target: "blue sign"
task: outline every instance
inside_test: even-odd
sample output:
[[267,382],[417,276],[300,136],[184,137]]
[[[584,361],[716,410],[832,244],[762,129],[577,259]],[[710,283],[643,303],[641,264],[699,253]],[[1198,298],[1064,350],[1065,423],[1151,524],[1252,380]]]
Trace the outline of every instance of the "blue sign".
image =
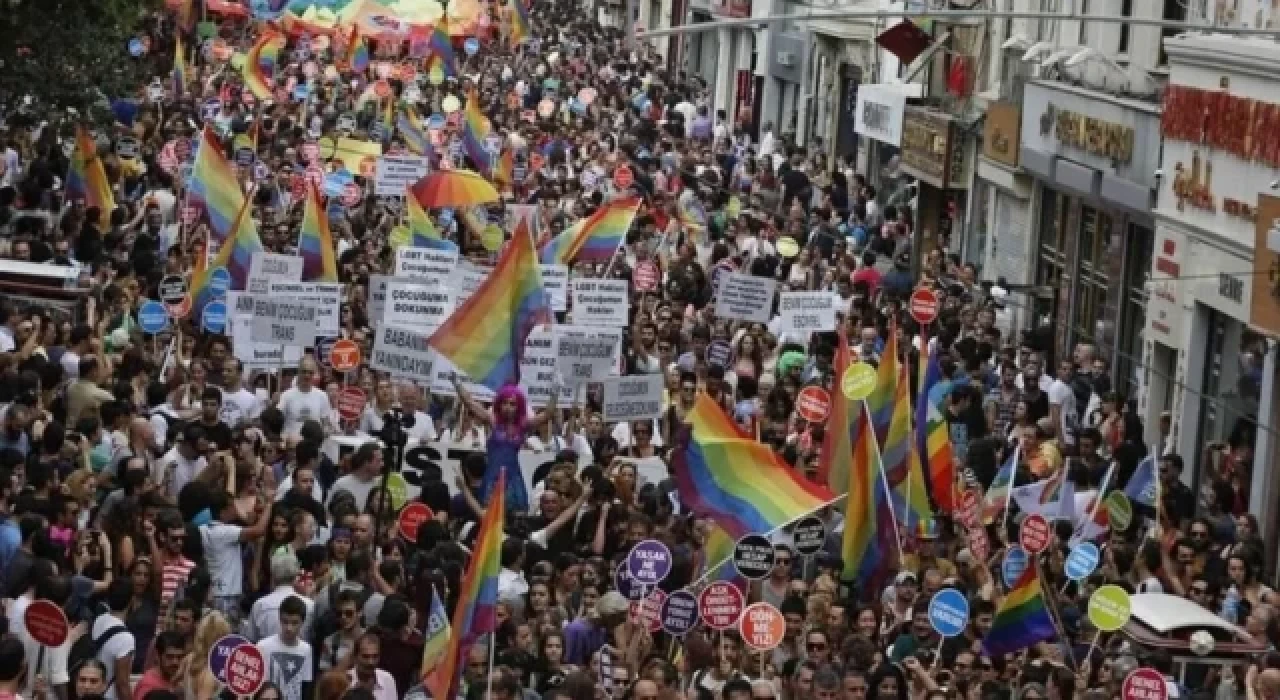
[[474,37],[469,37],[464,42],[463,49],[469,56],[473,56],[477,54],[480,48],[480,42]]
[[1100,550],[1094,543],[1085,541],[1078,544],[1071,550],[1065,562],[1065,572],[1068,578],[1075,581],[1079,581],[1091,575],[1097,567],[1100,561]]
[[230,274],[226,267],[220,266],[213,269],[209,274],[209,287],[214,296],[224,298],[230,286],[231,282]]
[[672,636],[683,637],[696,625],[699,617],[699,608],[697,598],[687,590],[681,589],[670,594],[663,603],[660,612],[660,618],[663,629]]
[[132,38],[128,43],[128,50],[131,56],[138,57],[145,53],[146,47],[140,38]]
[[928,612],[931,625],[942,637],[953,637],[961,635],[967,626],[969,619],[969,604],[966,597],[959,591],[953,588],[943,588],[936,593],[930,601]]
[[211,97],[204,102],[202,106],[202,114],[204,119],[208,120],[216,118],[221,111],[223,107],[222,101],[216,97]]
[[1015,545],[1010,547],[1006,554],[1002,564],[1002,577],[1007,587],[1012,587],[1016,583],[1026,569],[1029,564],[1029,559],[1027,553],[1019,546]]
[[245,637],[231,633],[219,639],[209,651],[209,667],[218,682],[226,684],[225,669],[228,658],[233,650],[243,644],[250,643]]
[[205,306],[202,316],[202,327],[208,332],[216,334],[222,334],[225,330],[227,315],[227,309],[225,301],[217,300],[209,303]]
[[335,337],[317,337],[315,344],[315,352],[317,361],[327,367],[331,367],[331,355],[333,347],[339,338]]
[[646,540],[638,543],[634,546],[629,554],[626,562],[628,571],[632,578],[638,583],[645,586],[654,586],[664,580],[671,570],[673,564],[671,552],[666,545],[657,540]]
[[435,130],[440,130],[444,129],[447,123],[446,118],[442,115],[437,113],[430,116],[427,121],[428,128]]
[[304,83],[300,83],[295,86],[292,94],[295,101],[305,101],[308,97],[310,93],[310,88],[308,84]]
[[168,325],[169,317],[164,305],[156,300],[146,300],[139,308],[137,313],[139,325],[145,334],[154,335],[163,331]]
[[614,587],[623,597],[629,600],[636,601],[643,599],[644,595],[644,587],[638,584],[631,576],[628,570],[627,562],[623,562],[619,564],[614,573]]
[[323,194],[328,197],[332,198],[336,198],[341,196],[345,187],[348,184],[349,176],[345,178],[343,172],[336,172],[326,175],[323,184]]

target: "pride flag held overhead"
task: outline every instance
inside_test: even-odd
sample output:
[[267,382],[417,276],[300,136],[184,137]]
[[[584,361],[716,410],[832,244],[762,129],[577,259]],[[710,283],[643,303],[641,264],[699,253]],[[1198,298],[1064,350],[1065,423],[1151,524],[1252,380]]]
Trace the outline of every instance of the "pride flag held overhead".
[[265,29],[249,51],[241,68],[246,88],[259,100],[271,98],[272,94],[272,80],[275,74],[280,50],[286,45],[287,37],[271,29]]
[[100,214],[98,223],[104,233],[110,226],[110,217],[115,208],[114,195],[102,162],[98,155],[95,141],[84,128],[78,126],[76,130],[76,141],[69,168],[65,189],[67,199],[84,201],[86,208],[98,207]]
[[532,36],[532,32],[527,9],[524,4],[523,0],[509,0],[508,5],[510,17],[510,25],[508,31],[508,38],[512,45],[518,44]]
[[302,281],[338,282],[335,247],[329,226],[327,214],[320,202],[320,195],[314,186],[309,185],[306,197],[305,209],[299,236],[298,251],[303,260]]
[[925,466],[925,473],[933,500],[940,513],[951,514],[955,509],[956,501],[957,477],[948,424],[944,412],[945,395],[933,390],[944,382],[935,347],[922,360],[922,378],[919,394],[919,404],[916,408],[916,442],[921,461]]
[[426,212],[414,197],[410,194],[406,194],[406,203],[408,226],[410,232],[409,247],[426,248],[440,250],[458,250],[457,245],[451,241],[444,238],[431,220]]
[[494,164],[493,154],[489,150],[486,142],[490,129],[488,122],[481,109],[479,97],[476,91],[472,90],[467,96],[462,122],[462,140],[463,148],[470,160],[475,164],[476,170],[487,178],[491,177]]
[[430,686],[434,676],[434,672],[443,659],[452,636],[451,626],[448,614],[438,591],[433,590],[431,606],[428,615],[422,660],[420,668],[422,676]]
[[206,124],[202,133],[193,165],[188,193],[191,201],[203,205],[209,220],[214,240],[222,243],[232,232],[232,226],[245,200],[245,196],[241,189],[233,166],[227,159],[210,126]]
[[614,200],[603,205],[591,216],[579,221],[546,243],[540,251],[540,261],[546,264],[570,264],[581,262],[608,263],[623,243],[642,201],[635,196]]
[[1027,567],[1001,603],[992,622],[992,626],[982,642],[983,654],[996,658],[1030,647],[1039,642],[1056,638],[1057,634],[1051,615],[1045,600],[1036,565]]

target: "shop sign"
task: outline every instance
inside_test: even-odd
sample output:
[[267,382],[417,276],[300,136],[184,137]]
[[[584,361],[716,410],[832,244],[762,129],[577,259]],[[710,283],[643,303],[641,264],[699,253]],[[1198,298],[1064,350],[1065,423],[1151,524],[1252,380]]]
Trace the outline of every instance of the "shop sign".
[[1177,211],[1182,212],[1189,206],[1211,212],[1216,212],[1215,199],[1211,189],[1213,166],[1208,157],[1202,160],[1200,150],[1193,150],[1190,166],[1179,160],[1175,165],[1172,188],[1177,202]]
[[1179,232],[1162,226],[1158,228],[1153,255],[1153,267],[1146,315],[1151,338],[1168,346],[1181,347],[1185,313],[1181,307],[1181,290],[1184,283],[1181,277],[1183,256],[1187,245],[1185,237]]
[[1040,117],[1042,130],[1049,128],[1060,143],[1094,155],[1110,159],[1122,164],[1129,164],[1133,157],[1135,141],[1135,130],[1131,127],[1067,109],[1050,103]]
[[752,9],[751,0],[714,0],[711,6],[712,10],[712,14],[722,17],[735,18],[746,18],[752,16]]
[[[1248,273],[1261,260],[1271,261],[1274,257],[1264,253],[1268,250],[1265,245],[1257,250],[1253,260],[1233,254],[1210,242],[1189,237],[1186,253],[1182,259],[1183,290],[1186,294],[1188,286],[1194,299],[1242,323],[1249,322],[1252,304],[1252,294],[1255,284],[1264,285],[1267,279],[1265,272],[1262,280],[1251,280]],[[1265,286],[1258,286],[1258,292],[1265,293]]]
[[899,146],[902,138],[906,95],[901,89],[894,85],[859,85],[856,90],[855,120],[854,129],[855,133],[894,146]]
[[1280,197],[1260,193],[1257,208],[1256,234],[1251,297],[1250,324],[1272,335],[1280,336]]
[[1161,132],[1167,140],[1203,145],[1214,151],[1224,151],[1244,160],[1251,161],[1272,168],[1280,167],[1280,129],[1275,128],[1280,122],[1280,104],[1232,95],[1223,90],[1208,90],[1182,85],[1171,85],[1166,88],[1161,119]]
[[955,136],[951,116],[915,107],[907,109],[903,121],[903,131],[901,147],[901,163],[906,172],[937,188],[961,188],[966,185],[964,155]]
[[1152,189],[1168,186],[1172,179],[1171,165],[1164,166],[1169,175],[1162,183],[1154,174],[1162,168],[1159,107],[1154,104],[1148,106],[1116,101],[1108,96],[1099,97],[1080,92],[1068,85],[1033,80],[1026,85],[1021,110],[1020,148],[1058,156]]
[[983,155],[988,159],[1014,168],[1018,166],[1020,139],[1020,110],[1018,105],[1006,102],[996,102],[989,105],[985,120],[983,140]]

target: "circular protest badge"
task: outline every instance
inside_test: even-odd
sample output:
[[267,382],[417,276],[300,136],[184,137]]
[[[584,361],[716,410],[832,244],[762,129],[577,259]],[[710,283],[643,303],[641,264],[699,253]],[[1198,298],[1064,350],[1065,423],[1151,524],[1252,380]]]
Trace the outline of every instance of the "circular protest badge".
[[811,556],[821,551],[825,543],[826,535],[826,528],[824,522],[816,516],[809,516],[797,521],[792,532],[793,543],[797,552],[804,556]]
[[192,307],[192,299],[190,294],[186,294],[176,304],[167,304],[166,309],[172,319],[184,319],[189,315]]
[[795,408],[796,412],[801,418],[810,423],[819,424],[824,423],[829,415],[831,406],[831,398],[828,392],[820,386],[810,385],[799,391],[796,397]]
[[468,56],[474,56],[480,51],[480,41],[474,37],[468,37],[463,44],[463,48]]
[[799,249],[799,244],[794,238],[785,236],[778,239],[776,243],[776,248],[778,252],[783,258],[790,259],[798,255]]
[[159,288],[159,295],[161,300],[167,305],[174,305],[180,303],[183,298],[188,292],[188,285],[186,279],[179,275],[170,275],[162,278]]
[[202,313],[201,324],[205,331],[214,334],[221,334],[225,332],[227,317],[227,310],[226,303],[221,300],[216,300],[206,304]]
[[783,640],[786,629],[785,619],[780,611],[769,602],[757,602],[747,607],[741,616],[739,627],[742,638],[747,647],[756,652],[768,652],[777,647]]
[[1129,595],[1125,590],[1113,584],[1108,584],[1100,587],[1090,596],[1087,608],[1088,617],[1097,629],[1106,632],[1113,632],[1123,627],[1127,622],[1131,614],[1131,603]]
[[662,629],[662,610],[668,595],[660,589],[655,588],[641,599],[630,603],[629,614],[632,619],[641,624],[651,633],[656,633]]
[[856,401],[866,399],[874,389],[877,380],[876,369],[867,363],[858,362],[848,366],[841,378],[841,390],[847,399]]
[[660,273],[657,266],[654,262],[647,260],[637,262],[632,275],[632,280],[636,290],[642,292],[652,292],[657,290]]
[[1121,696],[1123,700],[1168,700],[1168,686],[1163,675],[1156,669],[1141,667],[1130,672],[1123,681]]
[[698,620],[699,603],[697,598],[687,590],[681,589],[668,594],[661,608],[661,628],[672,636],[682,637],[692,630]]
[[634,182],[634,175],[630,167],[624,165],[620,165],[615,168],[613,176],[613,180],[615,187],[619,190],[625,190],[631,187]]
[[505,235],[501,227],[494,223],[490,223],[484,227],[480,236],[482,245],[487,251],[496,253],[500,250],[505,239]]
[[35,641],[43,646],[55,648],[66,642],[69,634],[69,625],[67,617],[61,607],[48,600],[36,600],[29,604],[23,616],[24,625],[30,637]]
[[217,298],[224,298],[231,285],[231,278],[228,269],[224,266],[219,266],[212,269],[209,274],[208,285],[211,293]]
[[1068,578],[1075,581],[1080,581],[1091,575],[1100,562],[1100,550],[1093,542],[1081,542],[1072,548],[1065,561],[1064,570]]
[[349,339],[339,339],[333,345],[330,352],[330,365],[335,371],[346,373],[356,370],[360,366],[362,359],[360,345]]
[[1123,532],[1129,529],[1133,519],[1133,509],[1131,501],[1123,491],[1112,491],[1104,500],[1103,504],[1108,515],[1110,528],[1117,532]]
[[776,556],[774,545],[764,535],[748,534],[738,540],[735,546],[733,556],[733,563],[743,577],[753,580],[761,580],[767,577],[773,568]]
[[390,499],[391,507],[397,511],[403,508],[408,500],[408,483],[402,474],[398,472],[393,472],[386,477],[387,491]]
[[745,596],[736,585],[726,582],[713,582],[703,589],[698,598],[700,616],[705,625],[712,630],[723,631],[734,628],[737,624],[745,605]]
[[1026,551],[1019,546],[1013,545],[1006,551],[1001,568],[1002,578],[1007,587],[1012,588],[1021,577],[1029,565],[1029,558]]
[[967,598],[959,591],[953,588],[943,588],[933,595],[929,603],[928,612],[930,623],[938,634],[944,637],[956,637],[963,633],[968,624],[970,610]]
[[707,362],[711,365],[720,367],[723,369],[728,369],[731,362],[732,354],[732,347],[728,342],[721,340],[717,340],[710,343],[707,350]]
[[265,681],[265,664],[263,656],[256,646],[250,643],[245,643],[235,648],[228,659],[225,670],[227,688],[237,696],[251,696],[257,693]]
[[210,649],[208,660],[209,669],[219,683],[226,684],[225,668],[232,651],[236,648],[249,642],[245,637],[235,634],[230,634],[218,639]]
[[158,301],[148,300],[140,305],[137,314],[139,325],[144,334],[155,335],[165,330],[169,323],[169,315],[164,305]]
[[444,113],[451,114],[458,111],[461,107],[461,103],[458,97],[452,95],[448,95],[441,101],[441,108]]
[[420,502],[406,504],[399,514],[397,522],[400,534],[405,539],[410,542],[416,543],[418,539],[418,534],[421,524],[431,519],[434,515],[428,506]]
[[914,290],[909,299],[908,310],[912,318],[921,325],[927,325],[936,320],[939,310],[939,300],[937,294],[930,289],[922,287]]
[[614,587],[617,592],[625,598],[632,601],[640,600],[644,594],[644,587],[638,584],[632,577],[629,571],[628,562],[623,560],[614,570]]
[[1047,520],[1039,514],[1031,514],[1022,521],[1019,531],[1019,543],[1024,550],[1033,555],[1038,554],[1046,549],[1050,545],[1051,529]]
[[337,408],[341,421],[352,422],[359,420],[367,404],[367,394],[357,386],[346,386],[338,391]]
[[626,562],[629,574],[636,583],[645,586],[655,586],[663,580],[670,572],[673,564],[670,550],[660,541],[651,539],[639,542],[631,549]]

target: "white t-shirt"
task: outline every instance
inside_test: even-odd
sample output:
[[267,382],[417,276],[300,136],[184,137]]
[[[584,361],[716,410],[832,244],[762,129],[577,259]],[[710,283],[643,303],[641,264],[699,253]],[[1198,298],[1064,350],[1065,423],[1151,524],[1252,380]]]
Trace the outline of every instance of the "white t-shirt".
[[1061,380],[1054,380],[1048,391],[1048,399],[1051,406],[1056,405],[1060,407],[1060,424],[1058,428],[1061,438],[1065,444],[1075,444],[1075,438],[1074,433],[1078,427],[1079,419],[1076,407],[1076,397],[1070,386]]
[[243,566],[241,554],[240,539],[242,527],[215,521],[199,528],[206,558],[212,581],[213,595],[218,597],[239,596],[242,592]]
[[306,641],[298,640],[292,645],[285,644],[278,635],[271,635],[256,644],[262,654],[267,668],[267,680],[276,685],[280,689],[282,700],[302,700],[303,683],[311,683],[313,662],[311,646]]
[[[114,678],[117,661],[127,656],[131,657],[135,652],[135,637],[127,629],[115,633],[102,647],[95,656],[106,668],[106,680],[107,690],[105,697],[113,700],[116,696]],[[117,626],[125,626],[123,621],[108,613],[100,616],[95,620],[91,629],[92,639],[99,639],[103,637],[107,630]]]
[[361,480],[357,474],[348,474],[338,479],[330,490],[329,497],[330,501],[336,493],[343,490],[350,492],[355,498],[357,508],[360,512],[364,512],[370,494],[379,482],[379,478],[375,477],[366,481]]
[[278,407],[284,415],[284,434],[290,436],[299,434],[302,424],[308,420],[315,420],[327,422],[332,410],[328,396],[324,391],[314,388],[304,391],[296,387],[287,390],[281,395]]
[[153,478],[158,485],[166,482],[166,473],[171,470],[172,474],[168,478],[168,487],[165,492],[171,497],[176,499],[181,489],[195,477],[207,464],[205,457],[201,456],[189,461],[180,451],[178,446],[174,446],[157,463],[157,474],[153,474]]
[[257,396],[246,388],[242,387],[234,392],[224,390],[222,398],[223,402],[219,418],[230,427],[235,428],[239,423],[256,419],[261,412],[262,406]]
[[[24,621],[25,611],[32,601],[32,597],[27,593],[12,601],[8,615],[10,622],[10,632],[24,644],[28,674],[21,692],[30,697],[33,690],[34,681],[37,673],[45,675],[53,686],[70,682],[67,665],[71,644],[70,639],[59,647],[50,649],[35,641],[26,630]],[[38,668],[37,664],[42,647],[45,650],[45,668]]]
[[60,360],[60,364],[65,374],[67,379],[75,379],[79,378],[79,365],[81,357],[71,349],[65,351]]

